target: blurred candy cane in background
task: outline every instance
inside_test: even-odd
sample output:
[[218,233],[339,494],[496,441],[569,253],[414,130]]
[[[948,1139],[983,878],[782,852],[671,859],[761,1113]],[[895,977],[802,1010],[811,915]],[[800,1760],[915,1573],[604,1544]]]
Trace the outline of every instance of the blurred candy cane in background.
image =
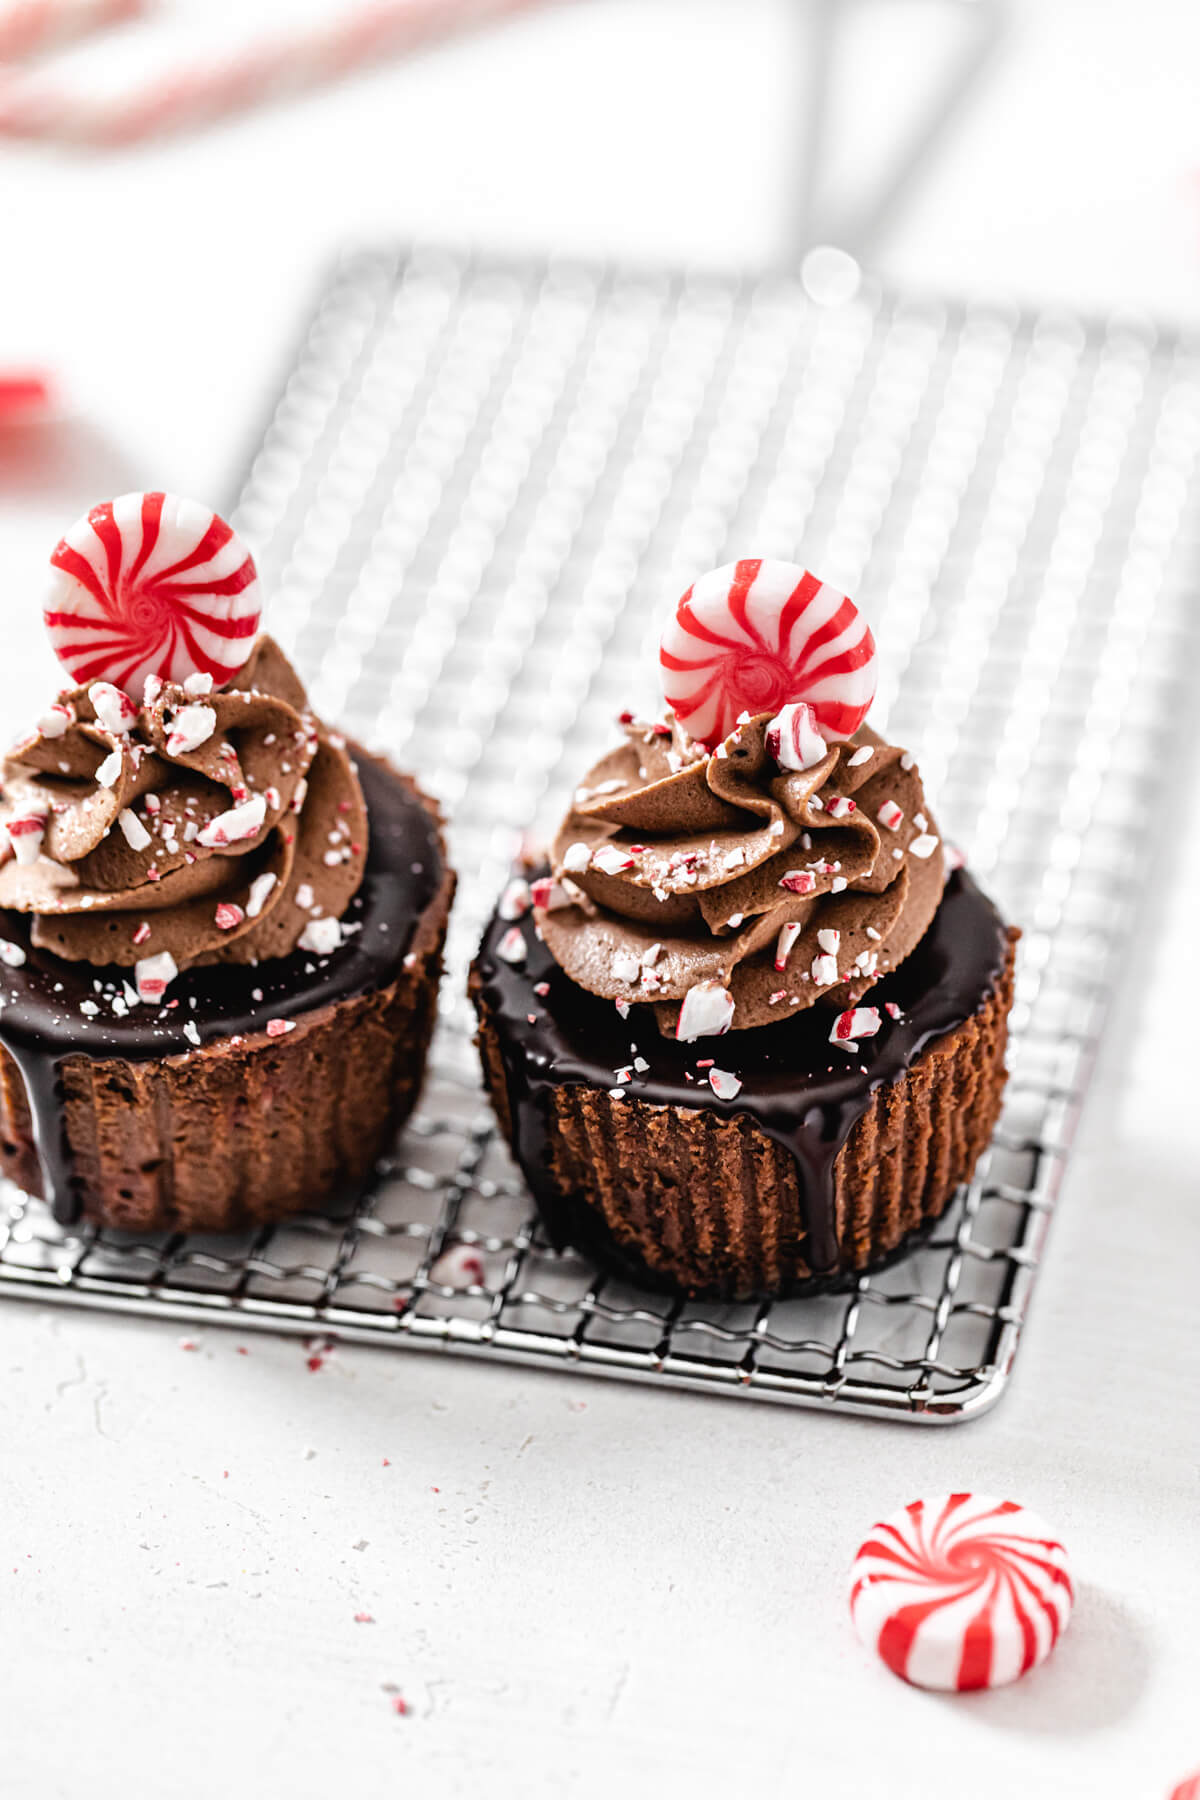
[[0,369],[0,431],[7,426],[23,424],[46,415],[52,403],[52,392],[49,378],[38,372]]
[[57,47],[75,38],[140,15],[146,10],[146,0],[21,0],[18,4],[0,8],[0,63],[22,59]]
[[249,40],[233,48],[189,57],[149,77],[141,76],[111,92],[99,92],[85,74],[73,84],[40,69],[32,73],[10,66],[19,58],[133,17],[146,10],[145,0],[25,0],[14,8],[0,4],[0,66],[0,99],[0,137],[113,149],[165,134],[202,127],[254,105],[327,82],[376,61],[528,7],[536,0],[376,0],[343,5],[330,16],[317,16],[287,32]]

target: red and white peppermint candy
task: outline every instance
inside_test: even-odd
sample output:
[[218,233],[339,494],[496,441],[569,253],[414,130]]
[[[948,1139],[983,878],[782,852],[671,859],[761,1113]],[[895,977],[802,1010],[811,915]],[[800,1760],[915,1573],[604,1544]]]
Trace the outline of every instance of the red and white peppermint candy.
[[[881,1023],[879,1009],[872,1007],[851,1008],[838,1015],[829,1036],[829,1042],[852,1053],[858,1049],[858,1039],[874,1035],[879,1031]],[[823,979],[816,974],[818,963],[833,961],[836,975],[836,961],[831,957],[818,957],[813,967],[814,980]]]
[[660,651],[666,700],[691,736],[710,746],[728,737],[741,713],[778,715],[785,706],[806,703],[824,740],[849,738],[864,720],[876,691],[875,647],[871,632],[851,600],[792,562],[749,559],[714,570],[687,590],[663,636]]
[[429,1280],[434,1285],[462,1291],[474,1286],[483,1286],[486,1282],[486,1270],[480,1253],[473,1245],[456,1244],[446,1248],[433,1264],[429,1272]]
[[221,848],[235,842],[245,841],[257,836],[264,823],[267,809],[265,795],[256,795],[213,818],[199,831],[197,841],[205,848]]
[[135,965],[135,982],[138,999],[144,1004],[155,1004],[163,998],[167,989],[178,974],[178,967],[169,952],[163,952],[157,955],[141,959]]
[[947,1691],[994,1687],[1010,1683],[1040,1663],[1049,1653],[1069,1620],[1074,1597],[1065,1549],[1039,1517],[1014,1503],[965,1492],[914,1501],[875,1526],[856,1554],[852,1572],[851,1613],[858,1635],[895,1673],[916,1686]]
[[39,804],[28,804],[26,810],[9,818],[5,827],[9,846],[18,864],[31,867],[40,857],[46,831],[48,811]]
[[711,980],[706,980],[692,986],[684,997],[677,1020],[676,1037],[678,1041],[689,1042],[699,1037],[724,1035],[731,1027],[735,1009],[735,999],[721,983]]
[[254,560],[228,524],[196,502],[161,493],[134,493],[96,507],[70,529],[51,556],[52,576],[43,616],[55,654],[79,684],[105,681],[140,698],[148,676],[182,683],[195,674],[210,674],[217,683],[227,682],[245,662],[259,627],[261,600]]
[[765,740],[768,753],[785,769],[801,772],[820,762],[828,754],[828,747],[818,728],[813,710],[806,702],[786,704],[767,727]]
[[1169,1800],[1200,1800],[1200,1770],[1198,1770],[1176,1786],[1172,1791]]

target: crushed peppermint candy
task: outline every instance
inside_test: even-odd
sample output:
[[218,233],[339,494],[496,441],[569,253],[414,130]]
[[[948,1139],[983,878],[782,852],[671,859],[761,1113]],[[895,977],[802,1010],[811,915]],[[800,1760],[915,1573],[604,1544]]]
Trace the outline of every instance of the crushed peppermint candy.
[[889,1016],[894,1021],[900,1021],[904,1016],[900,1007],[894,1002],[889,1001],[885,1003],[885,1009]]
[[201,1042],[199,1030],[195,1022],[189,1019],[183,1026],[183,1034],[195,1047],[199,1047]]
[[777,971],[784,970],[795,943],[802,930],[802,925],[798,922],[788,922],[781,927],[775,950],[774,966]]
[[895,801],[887,799],[878,807],[876,815],[877,821],[887,829],[893,831],[898,829],[904,818],[904,813]]
[[805,870],[788,870],[780,879],[778,885],[788,891],[801,895],[812,894],[816,888],[816,877],[813,872]]
[[234,929],[244,921],[245,915],[243,908],[236,904],[224,902],[218,904],[215,910],[215,922],[219,930],[226,931]]
[[845,890],[848,885],[847,879],[840,875],[835,875],[831,883],[830,890],[832,894],[837,894]]
[[591,860],[592,865],[606,875],[616,875],[634,867],[634,858],[625,851],[613,844],[606,843],[599,846],[593,854]]
[[272,1038],[277,1038],[287,1034],[295,1029],[295,1021],[273,1018],[266,1023],[265,1030],[267,1035]]
[[9,940],[0,939],[0,964],[10,968],[20,968],[26,963],[26,952],[21,946]]
[[99,1014],[100,1008],[97,1002],[89,999],[85,999],[79,1003],[79,1011],[87,1017],[94,1017]]
[[142,822],[131,809],[125,808],[119,813],[117,822],[130,849],[136,852],[144,851],[151,844],[151,837]]
[[277,883],[277,877],[275,873],[267,871],[255,878],[250,885],[246,906],[246,916],[252,919],[257,918],[261,913],[266,900]]
[[139,945],[148,941],[151,935],[151,927],[148,921],[142,921],[135,930],[132,937],[133,945]]
[[314,904],[314,891],[311,885],[307,883],[302,883],[297,888],[295,898],[297,906],[302,910],[308,911]]
[[639,979],[641,972],[641,961],[635,954],[626,950],[617,950],[610,959],[610,970],[615,980],[632,983]]
[[847,767],[858,767],[866,763],[874,755],[874,746],[866,745],[857,748],[847,760]]
[[75,720],[76,716],[73,707],[65,703],[53,703],[36,722],[36,728],[44,739],[53,740],[60,739]]
[[433,1285],[460,1291],[475,1287],[482,1287],[485,1283],[485,1269],[481,1256],[475,1247],[464,1244],[455,1244],[443,1251],[430,1268],[428,1279]]
[[819,730],[815,710],[805,702],[795,702],[784,706],[768,724],[765,735],[765,743],[768,752],[782,768],[801,773],[819,762],[828,754],[828,747]]
[[836,956],[829,954],[821,954],[814,959],[811,972],[813,981],[822,986],[836,985],[839,979],[838,966]]
[[874,1035],[879,1031],[881,1022],[879,1009],[872,1007],[850,1009],[839,1014],[830,1033],[829,1042],[852,1053],[858,1048],[856,1040]]
[[38,861],[44,840],[48,815],[45,810],[31,808],[27,813],[8,819],[6,827],[9,844],[19,866],[31,866]]
[[911,771],[914,766],[915,760],[912,754],[908,752],[904,752],[900,758],[900,768],[906,772]]
[[836,958],[840,950],[841,944],[841,931],[836,929],[824,928],[818,931],[817,936],[818,944],[821,950]]
[[742,1080],[731,1072],[711,1066],[708,1071],[708,1081],[713,1092],[720,1100],[732,1100],[740,1091],[743,1085]]
[[88,689],[88,696],[98,721],[114,737],[126,735],[137,720],[137,709],[126,694],[110,683],[96,682]]
[[911,841],[907,847],[910,854],[922,860],[929,858],[938,847],[940,841],[935,835],[928,833],[923,833]]
[[515,925],[503,934],[496,947],[496,955],[502,960],[511,965],[523,964],[527,958],[527,946],[523,935],[519,928]]
[[517,920],[526,914],[534,902],[529,883],[522,878],[518,877],[509,881],[501,896],[498,907],[498,912],[501,919],[509,922]]
[[134,974],[138,1001],[149,1004],[159,1001],[180,972],[170,952],[162,952],[157,955],[139,960],[135,965]]
[[212,674],[207,672],[196,672],[186,677],[182,685],[187,693],[194,698],[207,695],[212,692],[214,683]]
[[568,846],[561,860],[561,867],[563,871],[571,873],[581,873],[586,871],[592,858],[589,846],[580,840]]
[[219,848],[256,837],[263,826],[266,814],[265,796],[257,795],[214,818],[198,833],[198,843],[207,848]]
[[196,703],[179,708],[167,723],[168,733],[166,744],[167,754],[173,757],[189,753],[197,749],[211,737],[216,727],[217,717],[215,710],[210,706]]
[[857,810],[855,801],[846,796],[834,796],[828,801],[826,809],[830,817],[837,819],[847,817]]
[[298,941],[299,948],[321,956],[331,954],[340,947],[342,940],[342,929],[339,919],[332,917],[323,917],[310,921],[305,927]]
[[696,984],[687,991],[680,1009],[675,1033],[677,1041],[690,1042],[699,1037],[724,1035],[730,1029],[735,1009],[734,999],[726,987],[714,980],[707,980]]
[[580,892],[572,882],[557,882],[548,877],[541,877],[533,882],[530,890],[531,904],[541,911],[555,911],[576,904]]

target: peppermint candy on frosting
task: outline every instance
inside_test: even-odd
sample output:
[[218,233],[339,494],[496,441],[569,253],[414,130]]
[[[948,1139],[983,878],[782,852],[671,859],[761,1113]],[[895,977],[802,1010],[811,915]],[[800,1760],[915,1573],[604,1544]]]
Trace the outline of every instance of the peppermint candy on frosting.
[[660,653],[666,700],[692,738],[712,746],[726,739],[743,713],[779,715],[785,707],[805,703],[823,740],[848,739],[864,721],[875,693],[875,645],[870,631],[852,601],[796,564],[751,558],[719,568],[695,583],[684,595],[662,638]]
[[947,1691],[996,1687],[1013,1681],[1040,1663],[1052,1650],[1072,1614],[1073,1592],[1066,1552],[1043,1521],[1017,1504],[967,1492],[914,1501],[874,1526],[854,1558],[850,1611],[860,1638],[898,1675],[916,1686]]
[[731,1027],[735,1006],[733,995],[719,982],[707,980],[693,985],[686,994],[681,1005],[677,1021],[676,1036],[678,1041],[690,1042],[699,1037],[724,1035]]
[[149,677],[181,683],[201,674],[223,684],[244,665],[257,632],[262,608],[254,560],[230,527],[211,510],[191,501],[162,493],[134,493],[96,507],[70,529],[51,556],[52,576],[43,616],[56,655],[78,684],[105,682],[139,698]]

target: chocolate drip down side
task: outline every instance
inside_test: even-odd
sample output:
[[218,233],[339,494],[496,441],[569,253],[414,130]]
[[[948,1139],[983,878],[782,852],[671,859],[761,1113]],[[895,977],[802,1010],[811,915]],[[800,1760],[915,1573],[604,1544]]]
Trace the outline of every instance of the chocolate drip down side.
[[[849,1054],[829,1042],[829,1013],[820,1007],[797,1010],[772,1028],[685,1044],[660,1034],[650,1006],[632,1006],[624,1019],[612,1002],[584,991],[559,967],[528,915],[515,926],[495,917],[485,935],[472,978],[485,1040],[499,1047],[515,1151],[556,1246],[586,1241],[585,1207],[566,1203],[549,1165],[551,1110],[556,1092],[566,1085],[614,1094],[620,1072],[628,1072],[621,1104],[705,1112],[723,1120],[745,1118],[795,1160],[810,1274],[819,1280],[840,1272],[841,1265],[834,1174],[837,1156],[881,1089],[901,1081],[930,1045],[976,1017],[997,991],[1010,957],[1010,937],[999,916],[968,874],[952,873],[932,923],[902,965],[876,984],[870,999],[883,1011],[883,1027]],[[707,1069],[715,1058],[741,1080],[736,1098],[722,1101],[708,1084]],[[514,959],[511,939],[500,956],[498,949],[512,930],[520,931],[525,956]]]
[[17,967],[0,964],[0,1044],[18,1066],[27,1094],[46,1195],[60,1223],[73,1223],[80,1213],[64,1128],[63,1067],[69,1058],[81,1056],[134,1063],[195,1054],[199,1047],[221,1040],[287,1030],[304,1015],[388,985],[402,973],[415,926],[447,878],[435,817],[413,788],[359,748],[349,745],[372,827],[360,887],[343,915],[344,941],[327,956],[300,950],[253,965],[235,961],[189,967],[172,983],[163,1005],[131,1007],[119,1016],[107,996],[120,991],[125,970],[65,961],[32,943],[31,921],[17,914],[0,915],[0,937],[15,945],[26,959]]

